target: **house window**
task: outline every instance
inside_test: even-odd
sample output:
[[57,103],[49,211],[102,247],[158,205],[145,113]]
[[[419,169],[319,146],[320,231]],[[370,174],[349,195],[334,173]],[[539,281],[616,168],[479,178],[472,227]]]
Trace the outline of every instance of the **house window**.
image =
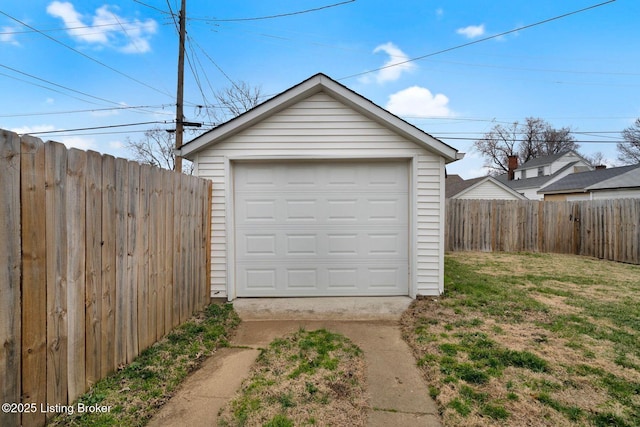
[[537,176],[544,176],[544,166],[540,166],[542,167],[538,167],[538,172]]

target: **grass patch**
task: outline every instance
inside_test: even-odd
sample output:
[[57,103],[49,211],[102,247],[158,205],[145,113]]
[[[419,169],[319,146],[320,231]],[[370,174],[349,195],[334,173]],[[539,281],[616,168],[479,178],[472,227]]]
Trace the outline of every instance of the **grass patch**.
[[141,353],[133,362],[95,384],[89,392],[81,396],[78,401],[87,405],[111,406],[111,412],[101,414],[91,413],[58,416],[49,421],[48,425],[59,426],[144,426],[151,417],[173,394],[188,373],[198,368],[202,362],[218,348],[228,345],[227,338],[240,321],[230,304],[212,304],[193,318],[175,329],[162,339]]
[[364,386],[364,362],[361,350],[342,335],[322,329],[313,331],[300,330],[293,334],[272,341],[267,348],[263,349],[248,379],[244,381],[238,394],[220,413],[218,424],[226,426],[251,426],[255,425],[274,426],[312,425],[319,422],[323,425],[364,425],[366,402]]
[[439,404],[444,423],[451,426],[539,425],[542,419],[545,425],[564,425],[627,426],[640,425],[640,274],[640,267],[574,256],[543,254],[455,253],[445,257],[445,296],[437,299],[418,299],[402,318],[403,335],[415,353],[417,363],[429,384],[430,394]]

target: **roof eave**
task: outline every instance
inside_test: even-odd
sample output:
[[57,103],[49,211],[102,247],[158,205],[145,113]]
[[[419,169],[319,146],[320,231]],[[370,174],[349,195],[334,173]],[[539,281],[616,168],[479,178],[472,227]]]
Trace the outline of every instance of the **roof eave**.
[[528,199],[513,189],[502,183],[491,176],[487,176],[486,178],[479,181],[455,194],[450,198],[455,198],[460,196],[478,187],[486,182],[492,182],[500,188],[501,188],[507,192],[522,200]]
[[324,91],[343,102],[367,117],[390,128],[402,136],[430,151],[440,155],[445,159],[445,163],[451,163],[464,157],[464,153],[460,153],[452,147],[412,125],[323,74],[318,74],[270,99],[241,115],[194,139],[183,146],[176,154],[191,160],[197,152],[248,128],[269,116],[285,109],[302,99],[319,92]]

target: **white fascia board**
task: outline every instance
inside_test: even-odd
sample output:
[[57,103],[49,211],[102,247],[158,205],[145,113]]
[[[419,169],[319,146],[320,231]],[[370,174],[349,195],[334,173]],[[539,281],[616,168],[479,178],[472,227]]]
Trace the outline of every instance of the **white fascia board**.
[[446,164],[458,160],[457,156],[458,151],[391,113],[353,91],[324,76],[324,84],[326,92],[362,114],[388,128],[431,152],[438,154],[446,159]]
[[176,154],[191,160],[193,154],[209,145],[213,141],[220,141],[234,134],[250,127],[256,123],[316,93],[323,91],[369,118],[390,129],[420,146],[445,158],[446,164],[460,159],[458,151],[421,130],[396,116],[353,91],[340,84],[323,74],[318,74],[287,90],[241,115],[198,137],[184,145]]
[[507,186],[498,181],[492,177],[489,176],[484,179],[479,181],[471,186],[463,190],[451,197],[452,198],[456,198],[469,192],[483,184],[483,183],[490,182],[521,200],[528,200],[528,198]]
[[209,145],[214,140],[221,140],[250,127],[271,115],[283,110],[289,106],[295,104],[299,100],[321,91],[320,80],[318,75],[284,92],[229,121],[196,138],[183,146],[177,154],[188,159],[195,153]]

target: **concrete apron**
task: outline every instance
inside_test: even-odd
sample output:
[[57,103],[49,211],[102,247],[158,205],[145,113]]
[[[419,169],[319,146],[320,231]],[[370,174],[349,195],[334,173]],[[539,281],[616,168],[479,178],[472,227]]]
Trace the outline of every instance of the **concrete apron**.
[[432,400],[409,348],[402,338],[397,322],[411,300],[403,297],[378,298],[299,298],[277,299],[241,299],[234,301],[234,305],[242,320],[232,341],[232,348],[223,349],[204,363],[200,369],[188,378],[175,396],[156,414],[148,425],[153,426],[215,426],[218,412],[235,394],[242,382],[249,374],[251,367],[259,353],[259,348],[265,347],[274,339],[304,328],[308,330],[323,328],[345,335],[363,350],[366,363],[367,388],[369,395],[368,426],[400,425],[405,426],[441,426],[436,405]]

